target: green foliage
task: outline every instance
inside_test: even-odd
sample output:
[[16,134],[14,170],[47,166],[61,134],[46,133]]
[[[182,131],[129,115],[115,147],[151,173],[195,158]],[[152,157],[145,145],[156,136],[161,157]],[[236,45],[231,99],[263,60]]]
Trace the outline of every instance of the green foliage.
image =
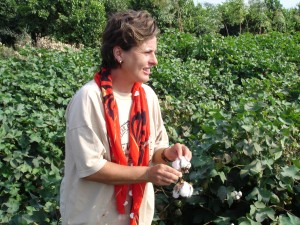
[[163,30],[162,28],[167,27],[173,27],[174,20],[175,21],[177,21],[176,16],[176,11],[174,12],[177,0],[175,2],[170,0],[131,0],[130,3],[131,8],[135,10],[147,10],[156,20],[159,27]]
[[[171,193],[173,186],[165,188],[156,187],[156,214],[154,224],[180,225],[185,224],[251,224],[256,225],[273,224],[299,224],[300,190],[300,103],[300,64],[299,59],[300,33],[291,35],[276,33],[258,36],[246,34],[235,37],[226,37],[206,35],[199,38],[170,29],[159,37],[158,55],[159,65],[154,68],[150,85],[154,88],[160,99],[164,121],[172,143],[183,142],[193,151],[192,168],[184,179],[192,183],[195,191],[191,198],[174,199]],[[58,195],[63,166],[64,134],[65,130],[64,117],[66,106],[74,92],[88,80],[92,78],[95,66],[99,64],[98,51],[87,48],[78,51],[68,50],[64,52],[30,48],[26,48],[19,51],[20,56],[4,57],[0,59],[0,91],[0,171],[0,214],[1,222],[12,224],[59,224]],[[243,195],[240,199],[235,198],[235,191],[241,191]]]
[[58,210],[58,193],[62,174],[65,124],[64,126],[64,114],[67,103],[79,86],[92,76],[96,60],[94,49],[84,49],[79,52],[69,51],[63,52],[33,49],[23,49],[20,53],[23,58],[17,58],[1,59],[0,98],[0,159],[0,168],[1,172],[0,181],[0,213],[1,223],[18,224],[31,224],[35,222],[39,224],[57,224],[60,218]]
[[212,63],[212,68],[217,67],[219,70],[220,74],[225,74],[229,72],[237,76],[241,80],[242,78],[253,77],[253,76],[258,77],[273,73],[278,74],[284,74],[290,71],[299,71],[299,59],[296,55],[296,53],[299,49],[299,34],[293,35],[286,35],[278,33],[271,33],[267,35],[258,35],[246,34],[236,38],[230,37],[225,38],[219,37],[204,36],[203,38],[200,38],[197,50],[194,50],[194,57],[199,60],[208,60]]
[[3,0],[0,4],[0,41],[8,45],[15,46],[16,42],[23,37],[25,33],[29,34],[35,44],[40,37],[48,36],[70,44],[83,44],[88,47],[99,46],[100,38],[108,15],[118,11],[125,10],[129,8],[137,10],[148,10],[156,20],[162,32],[169,28],[175,29],[184,32],[192,33],[198,36],[205,34],[219,33],[223,35],[238,35],[246,32],[257,33],[261,34],[273,31],[286,32],[292,32],[299,31],[300,23],[300,9],[283,9],[279,1],[271,0],[266,1],[262,0],[250,0],[248,6],[241,0],[228,0],[219,5],[207,4],[195,4],[193,0],[90,0],[86,1],[78,0]]
[[3,59],[7,59],[11,57],[18,57],[20,56],[18,52],[13,50],[13,49],[0,44],[0,59],[3,58]]
[[103,1],[105,8],[106,14],[110,14],[118,11],[122,11],[127,9],[130,8],[130,0],[103,0]]
[[13,45],[17,38],[19,34],[21,34],[24,29],[24,27],[19,23],[18,22],[18,12],[17,7],[18,9],[17,2],[14,0],[2,0],[0,4],[0,41],[9,45]]
[[222,20],[224,25],[226,29],[227,35],[229,35],[228,26],[228,25],[235,26],[235,25],[239,26],[239,33],[243,32],[242,31],[242,24],[245,19],[246,13],[246,8],[245,4],[243,0],[227,0],[224,4],[220,5],[219,9],[220,9]]
[[82,1],[80,0],[73,0],[71,1],[63,1],[62,4],[64,11],[63,13],[59,13],[58,18],[55,22],[54,33],[55,37],[64,42],[70,43],[83,44],[90,47],[95,47],[100,45],[100,37],[102,33],[106,21],[104,4],[97,0]]
[[247,27],[248,31],[255,32],[260,34],[271,30],[271,19],[267,16],[268,12],[267,5],[263,2],[260,0],[250,0],[249,3],[248,15],[247,16],[246,15],[248,24]]
[[61,40],[69,43],[84,44],[87,46],[92,46],[99,45],[99,36],[101,35],[105,21],[106,22],[104,4],[97,0],[82,1],[78,0],[67,1],[61,0],[56,1],[52,0],[6,0],[0,4],[0,23],[1,27],[0,34],[0,40],[4,43],[14,44],[17,37],[25,31],[29,33],[35,42],[40,37],[48,35],[54,36]]
[[187,10],[183,20],[184,31],[187,32],[195,34],[199,36],[205,34],[216,34],[220,32],[220,31],[223,27],[222,21],[221,14],[217,7],[216,7],[212,5],[207,5],[203,8],[200,4],[189,10]]
[[[236,38],[227,38],[207,36],[196,40],[185,34],[177,34],[178,48],[173,43],[168,48],[169,40],[174,39],[173,35],[160,38],[167,41],[160,44],[159,57],[159,64],[153,75],[152,84],[161,97],[166,126],[172,142],[185,142],[193,151],[192,169],[185,179],[191,181],[195,189],[194,195],[189,199],[172,199],[172,187],[157,190],[157,216],[167,224],[288,224],[297,224],[300,216],[298,208],[300,204],[299,194],[300,174],[299,159],[300,139],[299,135],[300,119],[299,59],[295,50],[299,48],[299,33],[293,36],[274,33],[265,36],[242,35]],[[235,199],[234,191],[240,191],[244,194],[241,199]],[[186,46],[190,46],[188,54],[182,54],[184,48],[181,42]],[[191,47],[197,45],[198,49]]]

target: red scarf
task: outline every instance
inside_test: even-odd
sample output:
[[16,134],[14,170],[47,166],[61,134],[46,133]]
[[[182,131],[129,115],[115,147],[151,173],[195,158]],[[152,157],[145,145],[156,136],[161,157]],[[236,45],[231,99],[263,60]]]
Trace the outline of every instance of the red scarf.
[[[140,83],[136,82],[133,86],[131,93],[132,93],[132,104],[129,121],[129,159],[127,160],[121,145],[120,127],[118,110],[116,101],[113,94],[112,81],[112,77],[109,70],[102,68],[101,73],[97,72],[94,77],[94,79],[98,85],[102,93],[106,124],[110,147],[111,158],[112,162],[128,166],[128,161],[132,163],[132,166],[149,166],[149,147],[148,143],[150,132],[148,108],[146,94]],[[139,217],[139,210],[143,197],[146,183],[138,183],[132,185],[132,195],[133,199],[130,217],[130,225],[138,225]],[[115,185],[115,190],[117,209],[120,214],[125,214],[125,208],[124,204],[128,193],[128,185]]]

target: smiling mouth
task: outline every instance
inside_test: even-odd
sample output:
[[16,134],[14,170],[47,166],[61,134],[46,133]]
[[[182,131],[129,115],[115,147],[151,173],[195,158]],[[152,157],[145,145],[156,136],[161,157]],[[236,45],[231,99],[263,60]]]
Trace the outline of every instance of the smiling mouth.
[[151,73],[151,68],[144,68],[143,71],[148,75],[152,74]]

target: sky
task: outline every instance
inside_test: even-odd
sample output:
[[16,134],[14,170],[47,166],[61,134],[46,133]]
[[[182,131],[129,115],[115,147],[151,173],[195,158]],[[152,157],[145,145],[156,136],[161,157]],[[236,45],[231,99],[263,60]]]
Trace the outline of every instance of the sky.
[[[298,3],[300,3],[300,0],[280,0],[280,1],[284,8],[296,8]],[[194,0],[195,3],[200,3],[202,4],[206,2],[213,4],[219,4],[225,2],[225,0]]]

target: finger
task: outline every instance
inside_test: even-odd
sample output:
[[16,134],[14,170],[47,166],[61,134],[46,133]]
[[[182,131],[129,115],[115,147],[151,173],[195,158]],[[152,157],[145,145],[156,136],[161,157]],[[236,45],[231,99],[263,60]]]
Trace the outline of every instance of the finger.
[[192,153],[189,149],[189,148],[184,145],[183,146],[183,154],[185,158],[189,161],[192,159]]
[[182,173],[169,166],[163,165],[164,166],[159,175],[158,176],[159,180],[163,181],[165,184],[169,184],[174,183],[178,181],[179,177],[182,177]]
[[165,177],[165,179],[164,177],[161,181],[161,185],[171,185],[172,183],[176,183],[177,182],[179,178],[178,177],[175,179],[171,178],[171,179]]
[[163,164],[159,164],[151,168],[151,171],[149,171],[149,180],[153,183],[157,185],[169,185],[178,181],[179,177],[182,177],[182,173],[169,166]]
[[169,175],[165,177],[165,180],[169,182],[170,183],[176,183],[178,181],[179,177],[179,176],[172,174],[167,174]]
[[166,171],[168,174],[175,175],[177,177],[182,177],[182,173],[179,171],[169,166],[166,167]]
[[182,178],[182,174],[181,172],[179,176],[173,174],[169,174],[167,178],[166,176],[166,180],[171,183],[177,183],[180,178],[181,176]]
[[176,143],[174,146],[175,152],[176,150],[177,156],[178,158],[182,157],[183,153],[183,145],[179,143]]
[[174,181],[174,180],[164,176],[160,176],[156,177],[153,181],[153,183],[156,185],[163,186],[167,186],[171,184],[176,182],[177,180]]
[[166,185],[170,185],[172,182],[172,180],[166,178],[162,178],[160,182],[160,184],[166,186]]

